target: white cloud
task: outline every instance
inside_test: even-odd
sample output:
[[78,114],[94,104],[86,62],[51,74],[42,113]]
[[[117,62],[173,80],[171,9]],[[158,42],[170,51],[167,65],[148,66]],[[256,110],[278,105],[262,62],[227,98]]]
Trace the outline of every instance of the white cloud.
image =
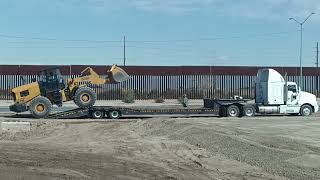
[[303,17],[312,12],[318,12],[320,18],[320,0],[240,0],[172,0],[95,0],[32,0],[26,1],[10,0],[2,0],[0,3],[1,7],[5,5],[11,8],[15,5],[21,8],[28,8],[33,7],[60,11],[63,10],[69,11],[85,10],[98,10],[102,12],[107,12],[113,9],[124,9],[133,8],[142,11],[166,14],[185,15],[183,14],[194,13],[202,11],[211,12],[228,16],[232,16],[263,19],[284,19],[292,16],[297,17]]
[[127,0],[131,5],[140,10],[157,12],[164,13],[183,14],[192,12],[201,11],[205,10],[214,12],[228,16],[237,16],[249,18],[254,18],[281,19],[293,16],[299,17],[304,16],[311,12],[320,12],[320,0],[243,0],[239,1],[229,0]]
[[200,10],[213,3],[218,0],[166,0],[128,0],[129,4],[139,9],[149,11],[154,11],[167,13],[180,14],[188,13],[188,12]]
[[262,0],[258,1],[252,0],[248,0],[241,2],[230,4],[230,6],[224,9],[226,14],[242,16],[250,18],[258,18],[277,19],[281,19],[289,17],[303,17],[307,15],[312,12],[320,12],[320,0]]

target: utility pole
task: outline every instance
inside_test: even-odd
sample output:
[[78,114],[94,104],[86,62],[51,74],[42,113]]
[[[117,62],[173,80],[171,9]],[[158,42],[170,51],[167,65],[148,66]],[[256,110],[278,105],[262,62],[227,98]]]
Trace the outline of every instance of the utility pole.
[[[318,72],[319,64],[319,42],[317,42],[316,51],[316,64],[317,70]],[[319,75],[317,75],[316,78],[316,93],[318,96],[319,90]]]
[[316,51],[316,67],[319,68],[319,42],[317,42]]
[[123,62],[124,66],[126,66],[126,38],[124,35],[123,48],[124,51],[123,54],[124,52],[123,59],[124,57]]
[[299,81],[299,85],[302,90],[304,90],[303,75],[302,57],[303,45],[303,26],[311,16],[315,14],[316,13],[312,13],[302,22],[299,21],[294,18],[292,18],[288,19],[294,21],[300,25],[300,59],[299,57],[300,61],[300,72]]

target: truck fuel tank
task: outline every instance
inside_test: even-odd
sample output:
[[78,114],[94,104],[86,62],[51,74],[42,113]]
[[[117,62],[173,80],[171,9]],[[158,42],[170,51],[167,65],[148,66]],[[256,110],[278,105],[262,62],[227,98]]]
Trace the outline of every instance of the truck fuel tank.
[[280,113],[280,107],[278,106],[259,106],[259,113],[265,114]]

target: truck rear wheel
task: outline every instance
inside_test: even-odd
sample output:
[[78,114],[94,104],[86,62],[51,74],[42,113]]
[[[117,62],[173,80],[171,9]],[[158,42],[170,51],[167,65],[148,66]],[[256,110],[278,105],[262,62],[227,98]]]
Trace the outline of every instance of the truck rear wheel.
[[227,110],[227,116],[230,117],[239,117],[240,115],[240,111],[239,107],[235,105],[232,105],[228,107]]
[[309,105],[304,105],[301,107],[300,114],[303,116],[308,116],[312,115],[313,111],[312,107]]
[[96,100],[96,93],[90,88],[86,87],[82,87],[78,89],[77,89],[74,96],[74,101],[77,106],[81,108],[87,108],[91,107],[95,104]]
[[32,100],[31,105],[30,103],[29,109],[33,117],[38,118],[44,118],[48,116],[50,114],[52,105],[49,99],[45,97],[41,96],[39,96]]
[[243,116],[250,117],[251,117],[255,116],[256,110],[254,106],[248,105],[250,106],[244,106],[243,109],[243,113],[242,111]]

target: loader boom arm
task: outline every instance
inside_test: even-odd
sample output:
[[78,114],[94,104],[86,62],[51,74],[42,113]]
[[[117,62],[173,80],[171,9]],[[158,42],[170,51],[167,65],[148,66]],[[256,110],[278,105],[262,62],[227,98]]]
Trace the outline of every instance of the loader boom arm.
[[68,87],[71,89],[75,88],[73,87],[89,84],[99,85],[106,84],[116,84],[127,80],[130,78],[128,74],[122,69],[119,67],[115,65],[113,65],[110,70],[107,71],[107,78],[105,79],[102,78],[90,67],[85,68],[81,73],[80,77],[76,78],[69,79],[68,82]]

